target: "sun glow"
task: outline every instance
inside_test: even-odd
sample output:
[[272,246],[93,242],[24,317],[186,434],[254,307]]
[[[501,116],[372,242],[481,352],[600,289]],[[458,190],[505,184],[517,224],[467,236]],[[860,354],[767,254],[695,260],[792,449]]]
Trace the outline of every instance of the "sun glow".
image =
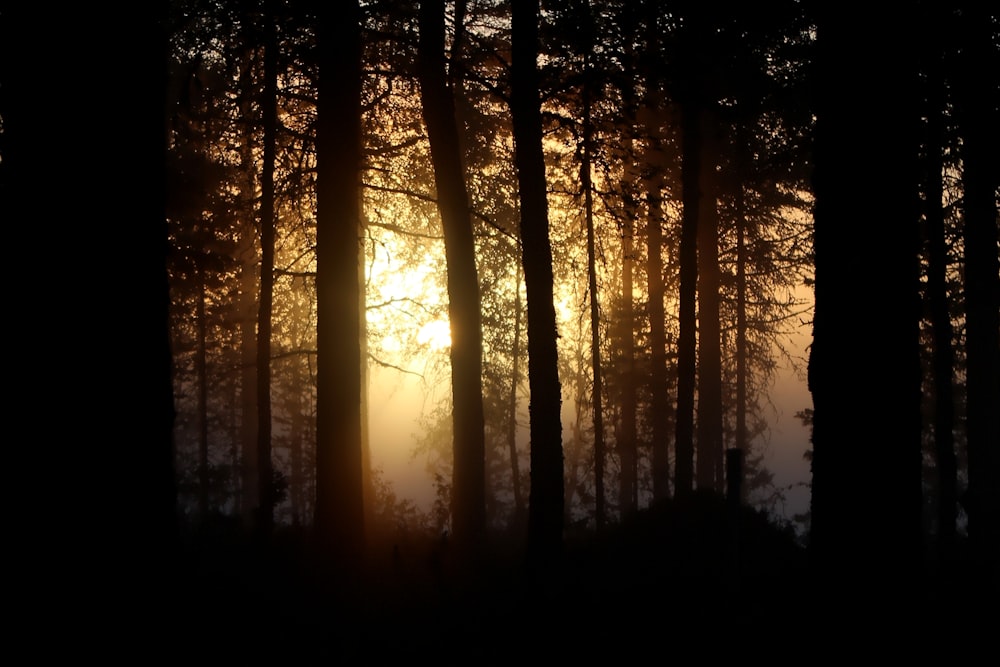
[[446,320],[434,320],[422,326],[416,338],[420,344],[429,346],[431,350],[437,351],[451,347],[451,340],[450,323]]

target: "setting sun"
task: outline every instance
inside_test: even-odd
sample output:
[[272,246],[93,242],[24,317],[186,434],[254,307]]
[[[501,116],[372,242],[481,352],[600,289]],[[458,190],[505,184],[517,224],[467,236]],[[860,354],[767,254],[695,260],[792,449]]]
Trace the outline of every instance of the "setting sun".
[[450,323],[446,320],[434,320],[422,326],[418,334],[417,339],[420,344],[429,346],[431,350],[441,350],[450,347],[451,343]]

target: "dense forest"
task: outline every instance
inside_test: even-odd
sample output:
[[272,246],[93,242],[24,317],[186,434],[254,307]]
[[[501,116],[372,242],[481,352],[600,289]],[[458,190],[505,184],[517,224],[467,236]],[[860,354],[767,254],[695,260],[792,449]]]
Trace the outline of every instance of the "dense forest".
[[[952,648],[982,636],[1000,593],[1000,19],[981,2],[924,0],[899,9],[793,0],[722,5],[688,0],[347,0],[160,0],[128,15],[78,7],[48,17],[29,7],[0,14],[0,204],[19,262],[13,301],[31,355],[11,412],[31,458],[9,474],[26,473],[30,512],[17,550],[54,595],[31,601],[51,624],[113,626],[162,656],[273,659],[389,655],[477,646],[484,657],[519,654],[538,644],[570,653],[646,655],[636,637],[664,637],[670,652],[698,638],[707,657],[742,651],[776,627],[792,639],[843,635],[904,641],[881,625],[887,614]],[[810,428],[810,510],[791,521],[773,510],[781,494],[765,461],[771,391],[794,325],[812,326],[805,371],[812,400],[798,415]],[[427,391],[414,450],[436,485],[430,507],[403,496],[371,455],[371,377],[413,377]]]

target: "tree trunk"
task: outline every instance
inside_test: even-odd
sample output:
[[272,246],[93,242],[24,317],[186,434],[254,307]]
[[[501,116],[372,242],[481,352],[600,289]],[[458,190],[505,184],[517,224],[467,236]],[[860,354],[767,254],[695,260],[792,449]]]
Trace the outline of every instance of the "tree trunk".
[[[301,391],[293,390],[292,395],[290,421],[288,497],[290,505],[292,525],[296,527],[301,526],[303,522],[305,505],[303,492],[304,482],[304,462],[305,426],[306,416],[303,409],[305,402]],[[296,368],[294,372],[296,379],[296,387],[300,387],[306,384]]]
[[675,493],[679,498],[692,492],[694,480],[694,402],[696,359],[696,322],[697,244],[700,197],[699,185],[701,130],[699,126],[699,112],[692,100],[682,104],[682,222],[679,255],[679,317],[677,406],[675,432]]
[[997,191],[1000,186],[1000,169],[997,162],[997,147],[1000,143],[997,127],[997,79],[998,57],[991,30],[993,23],[986,7],[969,3],[964,7],[960,32],[963,48],[956,84],[958,115],[962,140],[960,151],[963,163],[965,272],[964,283],[966,325],[968,457],[969,484],[964,503],[968,516],[970,538],[980,563],[984,564],[983,576],[990,578],[993,592],[1000,586],[1000,408],[1000,273],[997,249],[998,239]]
[[[653,92],[659,86],[656,79],[651,73],[647,82],[647,97],[645,106],[646,128],[649,144],[646,151],[645,166],[648,174],[644,179],[646,205],[647,277],[648,308],[650,325],[650,408],[648,417],[652,427],[652,476],[654,501],[664,500],[670,496],[669,481],[670,473],[668,448],[670,417],[666,345],[663,267],[663,197],[665,158],[663,141],[659,128],[661,111],[659,96]],[[649,34],[646,47],[651,50],[658,48],[654,22],[646,21]],[[649,3],[649,7],[655,7],[655,3]]]
[[200,520],[206,521],[209,510],[209,469],[210,465],[208,423],[208,389],[206,340],[207,336],[207,328],[205,307],[206,291],[203,267],[195,267],[197,290],[196,319],[197,342],[195,365],[196,369],[198,392],[197,405],[198,427],[198,512]]
[[245,177],[240,199],[242,213],[245,217],[240,227],[239,268],[240,292],[240,402],[240,456],[239,479],[240,493],[237,502],[244,526],[249,530],[254,525],[254,513],[258,499],[257,460],[257,441],[258,415],[257,408],[256,339],[258,268],[259,256],[256,249],[256,221],[254,217],[256,194],[256,176],[254,168],[253,147],[254,122],[253,117],[253,49],[248,49],[241,67],[240,88],[244,96],[242,107],[244,127],[240,156],[240,168]]
[[271,445],[272,428],[271,419],[271,371],[270,367],[274,273],[275,200],[274,181],[277,117],[277,52],[274,17],[266,10],[263,17],[264,45],[264,77],[261,105],[264,135],[261,186],[260,226],[261,248],[260,294],[257,327],[257,399],[258,428],[257,453],[258,489],[256,531],[262,536],[268,536],[272,530],[274,501],[273,492]]
[[[941,68],[942,49],[933,48],[930,58],[924,63],[927,74],[927,92],[924,201],[927,239],[927,276],[926,297],[933,342],[931,369],[934,400],[933,429],[935,466],[937,475],[937,536],[941,546],[949,545],[956,536],[957,504],[957,462],[954,438],[955,421],[954,362],[954,336],[947,290],[948,257],[943,200],[944,83]],[[933,47],[939,47],[940,43],[934,36],[940,28],[940,16],[928,16],[926,37]]]
[[[746,301],[747,290],[746,269],[747,259],[746,238],[747,214],[743,184],[737,184],[736,226],[737,226],[736,307],[736,417],[735,447],[740,453],[741,465],[737,468],[742,476],[745,465],[741,463],[748,460],[748,437],[746,421],[747,413],[747,393],[748,371],[747,346]],[[740,489],[741,502],[745,500],[746,489],[741,478],[736,488]],[[733,488],[734,480],[727,480],[727,488]]]
[[[605,519],[605,499],[604,482],[605,448],[603,414],[603,397],[601,355],[600,320],[595,250],[595,234],[593,216],[593,188],[591,176],[591,163],[593,132],[591,113],[590,88],[591,65],[589,51],[585,56],[585,77],[583,87],[583,145],[581,171],[581,186],[583,191],[587,234],[588,282],[589,287],[591,342],[591,367],[593,379],[592,402],[592,411],[594,438],[595,515],[597,531],[603,530]],[[588,31],[590,26],[588,14]]]
[[[361,428],[363,507],[365,525],[374,525],[376,513],[376,498],[374,474],[372,467],[369,414],[369,387],[370,383],[367,317],[366,270],[366,253],[359,250],[367,237],[368,220],[363,209],[363,196],[360,187],[358,191],[359,207],[359,248],[357,268],[358,290],[358,316],[360,352],[361,418]],[[373,535],[373,531],[368,531],[365,538],[370,539]]]
[[521,489],[519,460],[516,441],[518,400],[517,391],[520,380],[520,345],[522,321],[522,307],[520,293],[522,276],[521,263],[517,260],[514,288],[515,297],[514,306],[514,321],[511,380],[508,402],[508,417],[507,442],[511,468],[516,520],[520,521],[525,512],[525,506]]
[[478,552],[485,536],[485,453],[482,393],[482,334],[480,318],[480,298],[472,222],[462,163],[452,90],[446,82],[445,46],[445,13],[443,0],[424,0],[420,4],[419,74],[423,114],[430,144],[439,211],[444,232],[451,331],[451,364],[453,415],[453,442],[452,527],[456,544],[470,556]]
[[[621,463],[619,505],[622,518],[638,511],[638,464],[637,395],[635,361],[635,318],[633,297],[635,257],[634,240],[639,208],[636,194],[639,171],[635,154],[633,136],[636,123],[636,106],[635,91],[630,82],[622,87],[622,112],[625,134],[623,142],[623,172],[620,184],[622,196],[622,268],[621,319],[618,327],[620,360],[621,412],[621,427],[617,444]],[[623,61],[630,76],[634,72],[635,53],[632,44],[635,27],[634,7],[627,7],[622,17],[623,31],[627,36]]]
[[621,461],[619,505],[622,517],[634,514],[638,510],[637,477],[637,434],[636,421],[637,405],[635,379],[633,281],[633,237],[637,206],[630,192],[633,182],[631,173],[627,173],[622,185],[625,192],[625,218],[622,225],[622,274],[621,319],[619,326],[621,402],[621,429],[617,445]]
[[561,391],[558,371],[557,329],[553,297],[554,281],[548,225],[547,189],[542,141],[542,127],[537,67],[539,0],[512,0],[512,31],[511,112],[520,198],[520,227],[527,301],[528,365],[530,399],[531,478],[529,507],[528,560],[535,572],[546,572],[561,554],[564,514],[563,490],[564,486],[561,423]]
[[[809,365],[809,386],[814,402],[811,554],[816,559],[818,592],[836,600],[878,589],[886,601],[905,603],[913,589],[921,557],[921,486],[918,249],[917,223],[916,120],[911,45],[905,37],[888,44],[884,37],[899,19],[888,9],[870,12],[862,22],[853,13],[824,9],[818,19],[817,41],[819,74],[816,116],[814,187],[815,311]],[[861,206],[852,194],[861,191],[878,192]]]
[[697,280],[698,308],[698,397],[696,474],[698,487],[722,492],[723,469],[722,404],[720,299],[720,273],[718,253],[718,217],[716,201],[715,171],[718,124],[713,102],[701,115],[702,132],[699,186],[700,202],[697,234],[698,276]]
[[315,528],[318,545],[341,575],[348,575],[360,564],[364,542],[361,400],[360,284],[358,274],[360,243],[361,95],[361,9],[356,1],[337,4],[336,11],[325,5],[321,13],[319,43],[320,69],[317,117],[317,237],[316,245],[317,317],[317,419]]

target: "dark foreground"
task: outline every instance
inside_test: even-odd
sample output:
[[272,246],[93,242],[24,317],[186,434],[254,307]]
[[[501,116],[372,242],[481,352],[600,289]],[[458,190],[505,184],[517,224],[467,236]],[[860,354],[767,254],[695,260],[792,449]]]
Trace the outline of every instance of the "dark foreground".
[[964,572],[961,561],[929,567],[905,602],[886,598],[875,585],[853,598],[819,599],[805,551],[789,528],[772,525],[763,515],[743,507],[735,514],[719,499],[703,498],[683,507],[672,504],[648,511],[601,534],[567,535],[561,560],[544,573],[528,573],[520,554],[521,539],[496,537],[479,563],[460,562],[445,537],[395,535],[373,544],[362,572],[332,574],[310,554],[308,535],[284,527],[263,545],[226,523],[186,533],[178,553],[159,560],[136,554],[112,555],[122,566],[94,570],[105,574],[63,589],[64,599],[38,605],[37,620],[55,635],[46,650],[137,665],[189,662],[200,664],[358,664],[369,659],[388,664],[409,660],[472,664],[559,659],[560,664],[592,664],[599,659],[648,659],[658,662],[822,657],[815,652],[847,655],[858,650],[934,651],[954,658],[997,632],[998,609]]

